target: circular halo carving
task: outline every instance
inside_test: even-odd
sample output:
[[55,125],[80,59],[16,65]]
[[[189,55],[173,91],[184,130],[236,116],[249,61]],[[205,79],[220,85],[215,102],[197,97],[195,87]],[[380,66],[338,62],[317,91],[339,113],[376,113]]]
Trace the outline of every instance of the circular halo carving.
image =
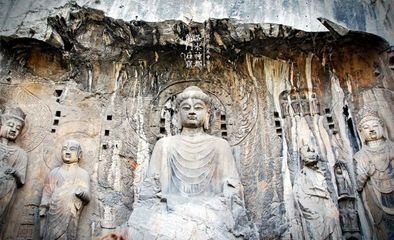
[[30,91],[23,87],[19,87],[15,89],[14,94],[15,98],[14,102],[23,110],[26,115],[25,125],[17,141],[20,145],[25,151],[29,152],[33,150],[41,144],[47,135],[52,121],[52,116],[51,112],[49,108],[40,98]]
[[[239,91],[236,99],[231,95],[229,90],[221,84],[199,80],[186,80],[182,81],[175,81],[162,88],[155,97],[147,97],[138,99],[134,98],[126,103],[126,114],[129,125],[137,134],[142,139],[152,144],[158,139],[165,136],[174,135],[179,132],[175,110],[176,107],[175,100],[176,95],[183,91],[186,87],[194,85],[199,87],[210,96],[212,100],[210,108],[210,128],[208,132],[210,134],[227,139],[232,146],[238,145],[253,129],[256,125],[258,108],[257,96],[253,83],[244,83]],[[144,105],[144,109],[140,108]]]

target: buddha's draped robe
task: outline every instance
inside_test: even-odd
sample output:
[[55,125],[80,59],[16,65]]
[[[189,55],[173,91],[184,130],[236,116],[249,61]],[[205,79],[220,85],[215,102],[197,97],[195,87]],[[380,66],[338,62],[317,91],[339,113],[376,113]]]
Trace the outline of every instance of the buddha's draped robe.
[[[52,170],[46,180],[43,191],[41,206],[48,206],[48,210],[46,214],[45,225],[43,236],[43,240],[55,240],[59,239],[66,240],[71,240],[76,239],[77,229],[80,214],[83,208],[83,206],[89,199],[89,194],[90,190],[89,183],[90,182],[88,173],[76,164],[63,164],[63,165]],[[81,191],[85,192],[87,197],[84,201],[76,196],[75,193]]]
[[[203,133],[195,136],[178,135],[160,139],[156,144],[152,154],[146,179],[142,185],[140,194],[140,200],[134,204],[134,210],[129,219],[129,235],[131,239],[230,239],[252,239],[253,234],[249,226],[243,201],[242,189],[235,161],[229,145],[226,140]],[[155,193],[156,190],[157,195],[149,199],[149,194]]]
[[394,143],[388,140],[386,140],[380,147],[373,149],[364,144],[363,148],[355,154],[354,158],[357,164],[357,178],[363,182],[363,181],[367,180],[362,192],[364,203],[370,217],[377,228],[374,236],[379,239],[394,237],[394,172],[393,168],[394,164]]
[[322,172],[318,169],[312,169],[308,167],[304,167],[295,177],[294,186],[294,191],[298,208],[301,214],[304,235],[306,240],[329,239],[341,239],[339,227],[339,213],[334,203],[329,194],[325,178]]
[[[13,200],[17,187],[23,185],[25,182],[26,171],[28,158],[26,152],[22,149],[15,145],[10,146],[2,144],[0,144],[0,221],[0,225],[6,220],[6,216],[10,206],[10,204]],[[3,173],[9,168],[13,168],[15,171],[14,175]]]
[[163,138],[157,142],[151,158],[148,175],[150,176],[159,175],[160,177],[161,190],[163,195],[200,196],[212,196],[222,193],[224,185],[227,181],[235,184],[239,184],[239,176],[231,150],[228,142],[223,139],[211,136],[206,134],[202,134],[194,137],[179,135]]

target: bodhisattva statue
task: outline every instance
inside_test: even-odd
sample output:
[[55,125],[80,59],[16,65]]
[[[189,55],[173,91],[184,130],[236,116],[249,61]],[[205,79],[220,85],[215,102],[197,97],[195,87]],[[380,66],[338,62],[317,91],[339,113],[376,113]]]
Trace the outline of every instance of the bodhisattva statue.
[[385,137],[383,121],[379,117],[377,112],[371,109],[365,108],[359,112],[360,120],[358,125],[358,129],[363,142],[362,149],[354,155],[357,166],[357,190],[362,193],[363,202],[373,225],[373,230],[374,238],[379,239],[394,239],[394,173],[393,169],[394,163],[394,143]]
[[298,207],[301,217],[304,236],[306,240],[341,239],[339,220],[339,214],[338,210],[330,196],[325,178],[323,174],[319,169],[317,165],[319,157],[313,148],[306,145],[300,148],[301,159],[303,163],[303,167],[296,175],[293,189]]
[[7,214],[11,204],[13,201],[16,189],[22,186],[25,182],[26,171],[28,159],[26,152],[15,144],[14,142],[20,133],[25,123],[25,113],[19,108],[6,108],[4,112],[0,117],[1,121],[0,136],[0,233],[7,218]]
[[234,158],[228,142],[224,139],[208,135],[204,130],[208,128],[209,118],[208,107],[211,99],[198,87],[193,86],[187,88],[177,96],[177,113],[182,127],[181,134],[162,138],[155,145],[149,164],[148,172],[139,193],[140,199],[134,204],[134,210],[128,221],[130,239],[254,239],[254,234],[247,218],[244,206],[242,187]]
[[68,240],[72,240],[77,239],[77,230],[79,218],[84,205],[88,203],[90,199],[90,178],[88,172],[80,167],[78,163],[82,157],[82,150],[79,142],[72,140],[68,140],[64,142],[61,153],[63,164],[59,167],[54,168],[49,174],[45,182],[40,208],[40,215],[43,219],[41,229],[41,235],[44,240],[53,240],[57,239]]

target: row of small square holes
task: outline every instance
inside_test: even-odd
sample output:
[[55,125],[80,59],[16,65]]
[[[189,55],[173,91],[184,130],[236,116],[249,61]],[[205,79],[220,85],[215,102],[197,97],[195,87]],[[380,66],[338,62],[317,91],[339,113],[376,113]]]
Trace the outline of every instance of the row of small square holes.
[[[54,93],[54,94],[56,97],[56,102],[60,103],[60,98],[63,92],[63,90],[61,89],[56,89]],[[55,114],[55,118],[53,122],[53,126],[58,126],[59,124],[59,119],[55,119],[61,117],[61,111],[56,111]],[[53,128],[51,129],[51,133],[55,133],[57,129]]]
[[[110,130],[106,129],[104,131],[104,136],[109,136],[110,132]],[[112,115],[107,115],[106,120],[108,121],[112,121]],[[103,144],[102,147],[104,150],[107,149],[108,149],[108,144]]]
[[[58,126],[59,124],[59,119],[55,119],[59,117],[61,117],[61,111],[56,111],[55,113],[55,117],[57,117],[54,119],[53,126]],[[52,133],[55,133],[56,131],[55,127],[54,129],[53,127],[51,130]]]

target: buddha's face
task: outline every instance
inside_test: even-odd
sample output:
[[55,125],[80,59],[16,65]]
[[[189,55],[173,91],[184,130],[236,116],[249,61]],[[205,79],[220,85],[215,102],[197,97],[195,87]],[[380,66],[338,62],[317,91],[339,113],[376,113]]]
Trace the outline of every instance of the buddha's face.
[[301,157],[305,165],[312,165],[318,162],[318,156],[315,150],[312,148],[308,146],[304,146],[300,149]]
[[21,131],[23,127],[23,123],[21,120],[14,118],[5,119],[1,126],[1,137],[14,141],[17,138]]
[[63,144],[62,153],[61,151],[63,162],[68,164],[70,163],[74,163],[79,161],[80,153],[80,147],[78,143],[73,141],[67,141]]
[[201,100],[196,98],[189,98],[182,101],[179,106],[180,118],[182,125],[182,127],[192,128],[196,128],[203,127],[205,119],[206,119],[208,112],[206,104]]
[[383,138],[383,127],[379,121],[378,119],[371,119],[362,124],[360,130],[362,135],[366,142],[371,141],[378,140]]

